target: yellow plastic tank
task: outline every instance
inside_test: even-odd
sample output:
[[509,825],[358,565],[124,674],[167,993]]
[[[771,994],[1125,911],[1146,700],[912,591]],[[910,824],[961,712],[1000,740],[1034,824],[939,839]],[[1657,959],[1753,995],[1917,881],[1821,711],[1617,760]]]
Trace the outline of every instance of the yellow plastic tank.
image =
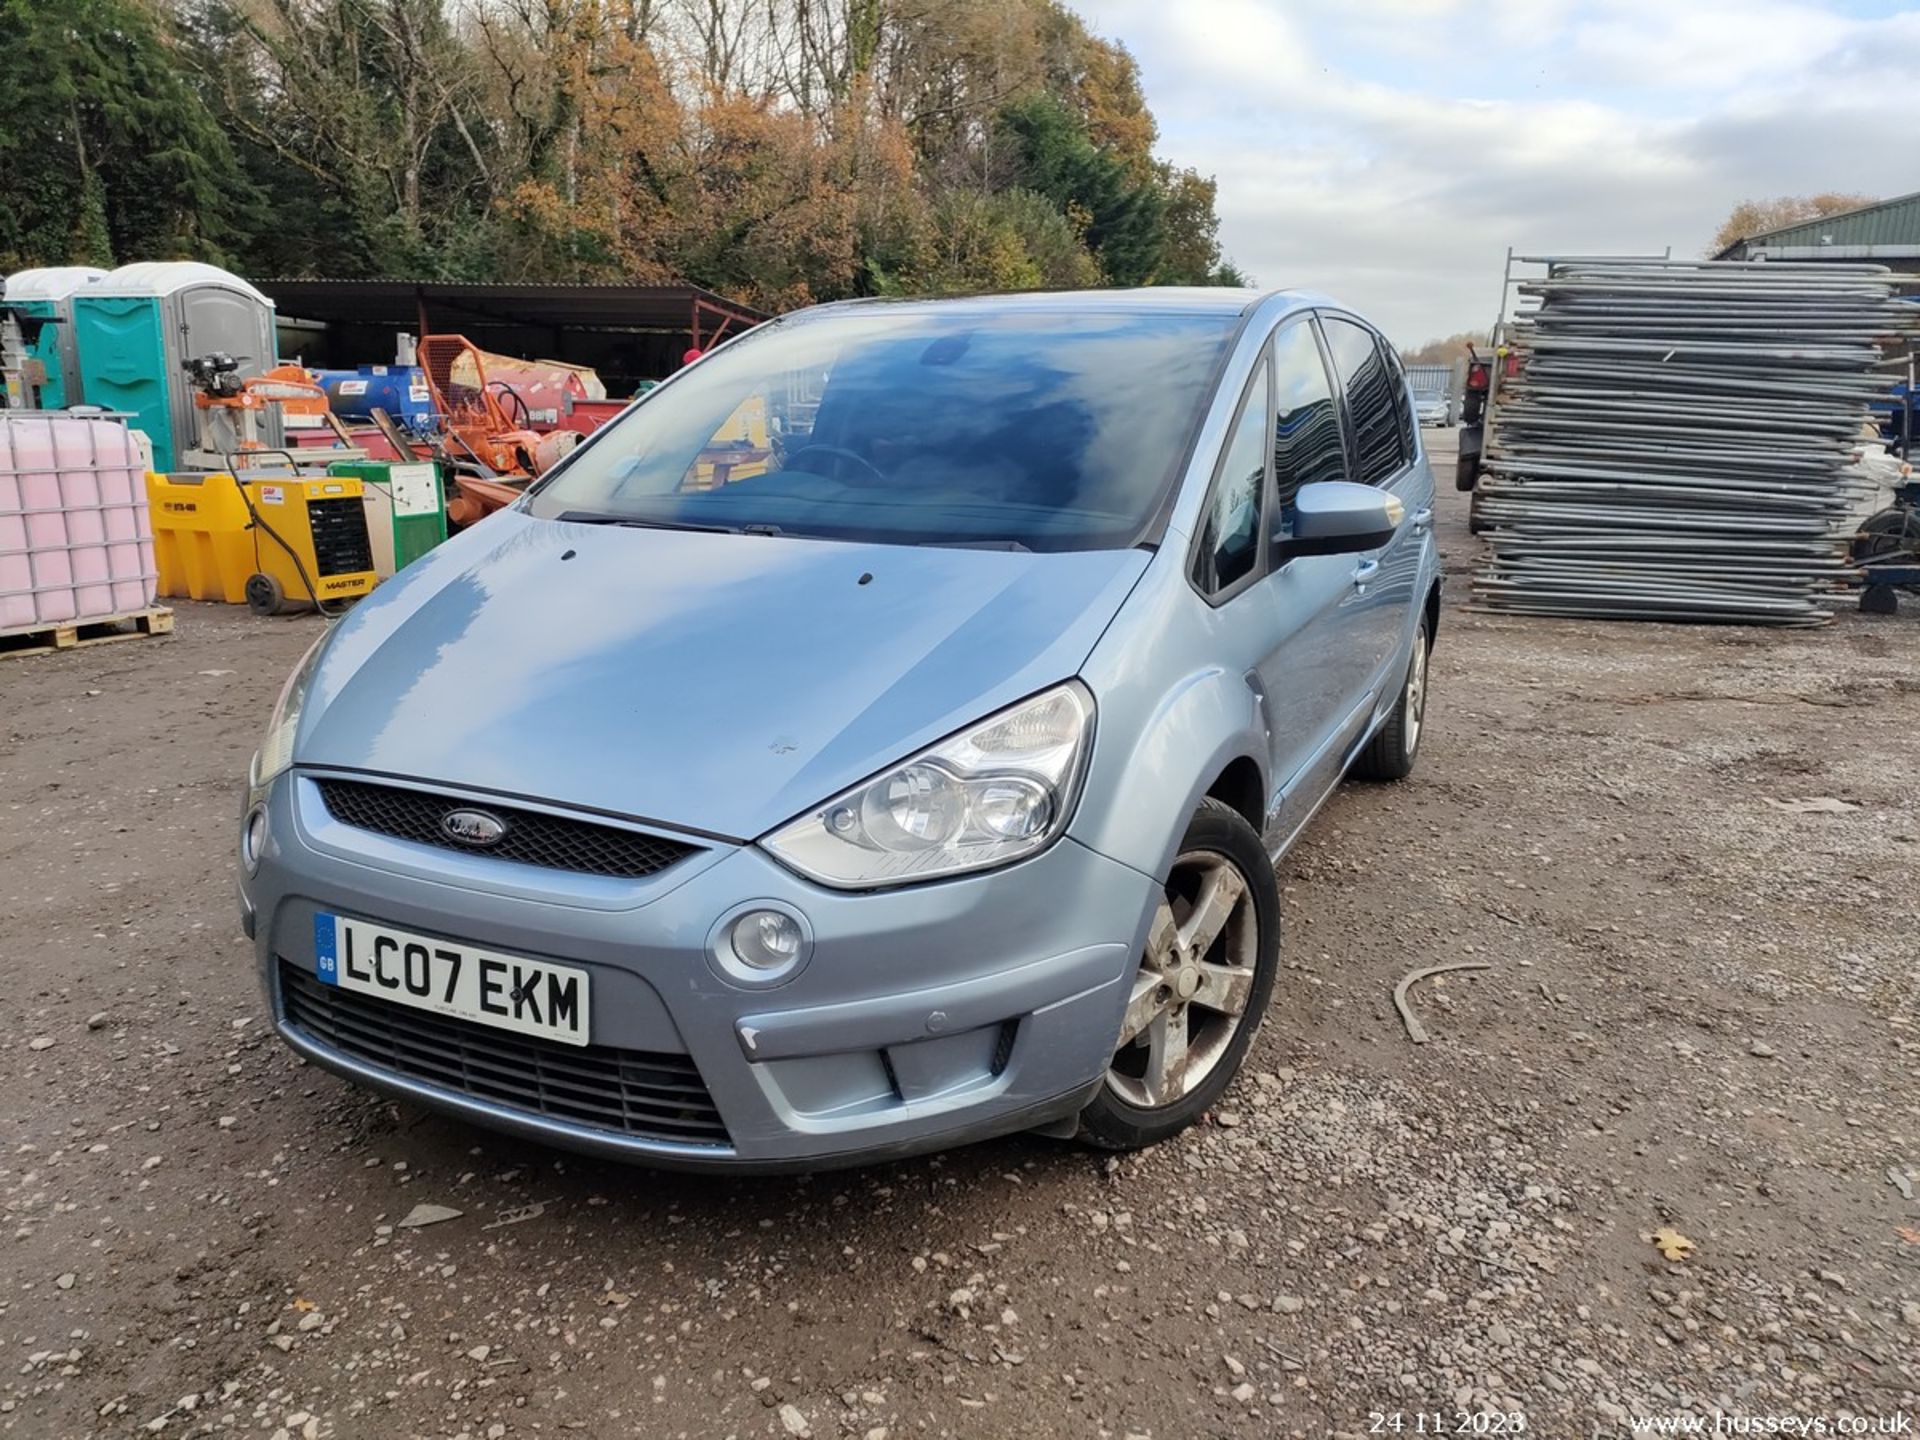
[[167,597],[245,603],[247,579],[257,571],[250,517],[234,476],[227,474],[170,474],[148,473],[147,485],[158,575],[158,594]]
[[249,476],[243,483],[226,473],[151,475],[147,477],[161,595],[247,604],[262,614],[287,613],[360,598],[378,583],[365,518],[363,481],[346,477]]

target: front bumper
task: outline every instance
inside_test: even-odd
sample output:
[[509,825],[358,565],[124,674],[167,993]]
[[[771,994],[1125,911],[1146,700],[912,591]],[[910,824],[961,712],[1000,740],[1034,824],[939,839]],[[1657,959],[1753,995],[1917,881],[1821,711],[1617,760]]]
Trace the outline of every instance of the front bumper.
[[[556,871],[400,840],[345,825],[329,816],[310,773],[297,771],[275,780],[268,797],[268,837],[257,873],[243,884],[242,906],[279,1033],[313,1062],[377,1089],[530,1138],[660,1166],[720,1169],[807,1169],[863,1163],[1041,1125],[1077,1112],[1103,1077],[1157,893],[1149,877],[1067,840],[1007,870],[882,893],[836,893],[793,876],[758,850],[692,837],[704,850],[637,881]],[[328,910],[492,950],[578,965],[593,974],[589,1066],[644,1067],[640,1079],[703,1087],[706,1127],[619,1114],[607,1123],[583,1117],[590,1105],[549,1105],[534,1073],[577,1057],[522,1055],[520,1037],[357,998],[376,1012],[325,1024],[301,998],[316,993],[313,914]],[[748,985],[713,960],[717,923],[752,901],[801,914],[814,941],[806,964],[779,984]]]

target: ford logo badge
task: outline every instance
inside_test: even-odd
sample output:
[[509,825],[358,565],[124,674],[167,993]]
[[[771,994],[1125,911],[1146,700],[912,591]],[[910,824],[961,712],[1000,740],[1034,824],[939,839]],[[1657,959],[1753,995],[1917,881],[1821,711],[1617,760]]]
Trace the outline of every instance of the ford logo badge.
[[445,814],[441,821],[441,829],[451,839],[461,844],[481,848],[494,846],[504,838],[507,832],[506,824],[493,814],[475,809],[456,809]]

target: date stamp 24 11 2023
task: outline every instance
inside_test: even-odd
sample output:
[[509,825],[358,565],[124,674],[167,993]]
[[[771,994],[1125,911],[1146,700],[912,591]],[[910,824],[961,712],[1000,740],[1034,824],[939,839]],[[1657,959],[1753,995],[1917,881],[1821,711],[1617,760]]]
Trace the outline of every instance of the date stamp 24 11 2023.
[[1451,1411],[1373,1412],[1367,1416],[1369,1433],[1380,1435],[1497,1436],[1526,1434],[1529,1428],[1523,1412],[1479,1412],[1455,1410]]

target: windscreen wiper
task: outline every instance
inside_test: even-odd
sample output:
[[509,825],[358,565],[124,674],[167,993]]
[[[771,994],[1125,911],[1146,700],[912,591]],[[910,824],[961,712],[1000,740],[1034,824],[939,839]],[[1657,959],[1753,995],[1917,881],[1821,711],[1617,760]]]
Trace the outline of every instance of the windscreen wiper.
[[923,546],[978,550],[988,550],[1032,553],[1031,547],[1018,540],[1009,538],[970,539],[953,538],[918,542]]
[[735,534],[745,533],[738,527],[671,520],[654,519],[581,510],[568,510],[555,517],[558,521],[585,524],[611,525],[633,528],[712,533]]

